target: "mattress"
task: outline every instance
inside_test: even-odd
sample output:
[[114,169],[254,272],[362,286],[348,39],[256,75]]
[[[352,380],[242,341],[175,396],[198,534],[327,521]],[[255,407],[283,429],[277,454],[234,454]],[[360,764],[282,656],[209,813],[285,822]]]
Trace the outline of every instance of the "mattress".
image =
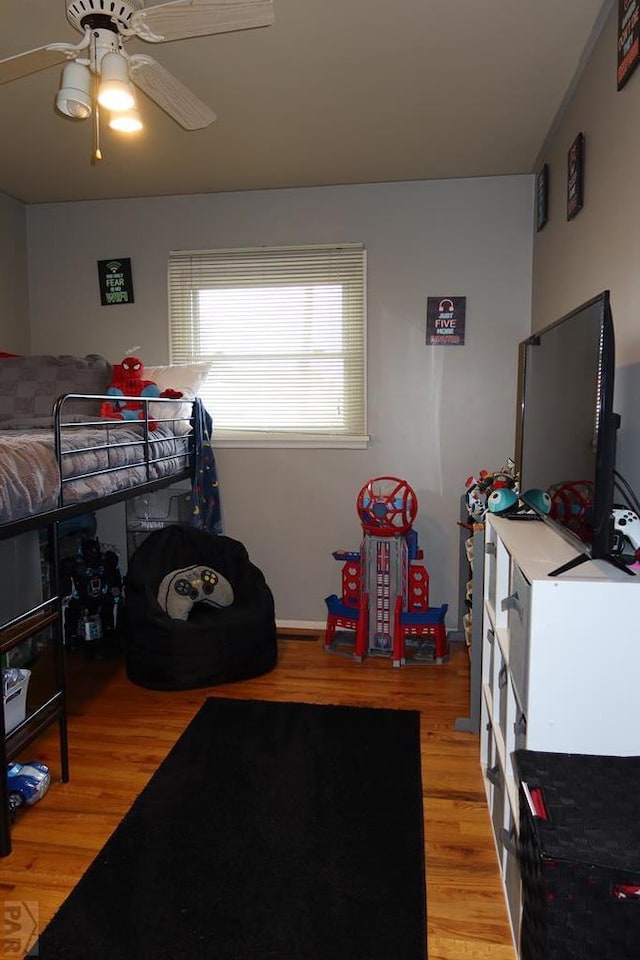
[[57,464],[53,430],[40,428],[0,430],[0,525],[80,502],[95,500],[144,483],[148,480],[167,478],[184,470],[189,464],[189,436],[175,434],[169,424],[158,424],[155,430],[149,432],[149,444],[144,443],[143,425],[139,423],[108,425],[103,421],[99,424],[67,427],[61,432],[62,470]]

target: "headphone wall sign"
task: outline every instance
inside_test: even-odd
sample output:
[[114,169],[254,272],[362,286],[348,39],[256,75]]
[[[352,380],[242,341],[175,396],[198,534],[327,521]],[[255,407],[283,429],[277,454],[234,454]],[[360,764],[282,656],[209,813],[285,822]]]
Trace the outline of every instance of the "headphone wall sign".
[[131,258],[111,258],[110,260],[97,260],[101,302],[103,306],[109,305],[134,303],[134,296],[131,263]]
[[455,296],[453,297],[427,297],[427,304],[426,345],[463,345],[465,334],[466,304],[466,297]]

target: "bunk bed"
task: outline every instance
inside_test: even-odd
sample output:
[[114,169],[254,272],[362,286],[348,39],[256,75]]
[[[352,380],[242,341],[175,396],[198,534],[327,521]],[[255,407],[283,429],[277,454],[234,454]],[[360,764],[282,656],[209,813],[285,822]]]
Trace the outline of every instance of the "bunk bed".
[[0,540],[26,530],[43,527],[50,522],[130,496],[133,489],[166,484],[189,475],[194,451],[191,400],[135,397],[138,420],[109,419],[100,415],[101,404],[114,398],[106,392],[112,377],[112,367],[104,358],[93,355],[87,357],[53,356],[20,357],[0,360]]
[[[57,402],[52,426],[26,428],[21,424],[5,430],[0,423],[0,538],[4,539],[29,528],[41,527],[51,520],[90,510],[130,495],[132,489],[154,484],[164,485],[188,474],[193,450],[192,434],[175,434],[174,419],[159,422],[146,413],[144,419],[132,422],[96,421],[82,417],[66,422],[62,419],[66,407],[73,407],[74,402],[90,399],[98,402],[107,395],[86,396],[66,395]],[[155,400],[153,405],[171,405],[171,401]],[[152,405],[148,400],[143,402],[147,410]]]
[[[61,780],[69,780],[66,714],[65,657],[58,578],[58,530],[62,521],[182,480],[196,478],[202,447],[203,408],[198,400],[185,395],[181,400],[138,397],[130,399],[140,405],[139,419],[129,420],[100,416],[103,402],[114,399],[107,391],[112,378],[112,366],[103,358],[93,354],[87,357],[41,356],[0,359],[0,541],[38,530],[48,561],[49,584],[41,602],[8,619],[0,616],[0,655],[5,655],[29,638],[46,634],[51,644],[54,679],[53,689],[43,702],[28,710],[16,727],[6,730],[4,709],[0,711],[0,758],[5,766],[51,723],[59,722]],[[0,776],[0,857],[11,852],[11,822],[7,778]],[[3,698],[7,698],[3,674]]]

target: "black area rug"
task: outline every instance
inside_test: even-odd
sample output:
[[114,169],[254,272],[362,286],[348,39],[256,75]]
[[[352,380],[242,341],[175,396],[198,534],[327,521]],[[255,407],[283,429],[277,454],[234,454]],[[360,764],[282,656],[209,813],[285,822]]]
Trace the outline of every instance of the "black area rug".
[[39,960],[377,960],[424,960],[426,927],[418,712],[210,698],[206,702],[39,940]]

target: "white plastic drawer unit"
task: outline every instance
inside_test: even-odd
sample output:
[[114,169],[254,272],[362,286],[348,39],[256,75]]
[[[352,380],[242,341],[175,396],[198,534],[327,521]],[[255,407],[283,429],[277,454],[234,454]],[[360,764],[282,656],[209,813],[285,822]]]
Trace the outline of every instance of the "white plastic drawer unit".
[[583,754],[636,755],[639,751],[637,694],[640,671],[640,576],[630,576],[603,561],[584,563],[558,576],[554,571],[578,555],[578,551],[546,523],[519,523],[489,515],[486,522],[482,634],[480,755],[487,801],[516,949],[520,920],[520,886],[518,864],[514,852],[519,826],[518,785],[511,757],[516,749]]
[[502,835],[502,842],[504,849],[502,864],[502,870],[507,904],[512,925],[513,938],[516,944],[519,940],[519,932],[521,916],[521,882],[520,869],[517,851],[517,820],[514,812],[509,806],[505,813],[505,822]]
[[494,679],[494,670],[495,648],[496,648],[494,631],[490,626],[485,625],[484,649],[482,667],[482,680],[483,686],[487,691],[492,691]]
[[493,627],[498,631],[506,629],[508,620],[507,611],[502,602],[509,592],[510,580],[510,558],[502,542],[491,525],[487,525],[486,529],[485,550],[485,611]]
[[495,532],[492,527],[487,526],[485,533],[484,557],[485,571],[484,577],[485,603],[489,610],[489,614],[493,622],[495,616],[495,612],[497,581],[497,545]]
[[509,640],[509,662],[511,677],[520,706],[526,711],[528,692],[529,627],[529,613],[531,605],[531,586],[519,567],[513,563],[511,570],[510,594],[502,600],[503,607],[507,612],[507,616]]

